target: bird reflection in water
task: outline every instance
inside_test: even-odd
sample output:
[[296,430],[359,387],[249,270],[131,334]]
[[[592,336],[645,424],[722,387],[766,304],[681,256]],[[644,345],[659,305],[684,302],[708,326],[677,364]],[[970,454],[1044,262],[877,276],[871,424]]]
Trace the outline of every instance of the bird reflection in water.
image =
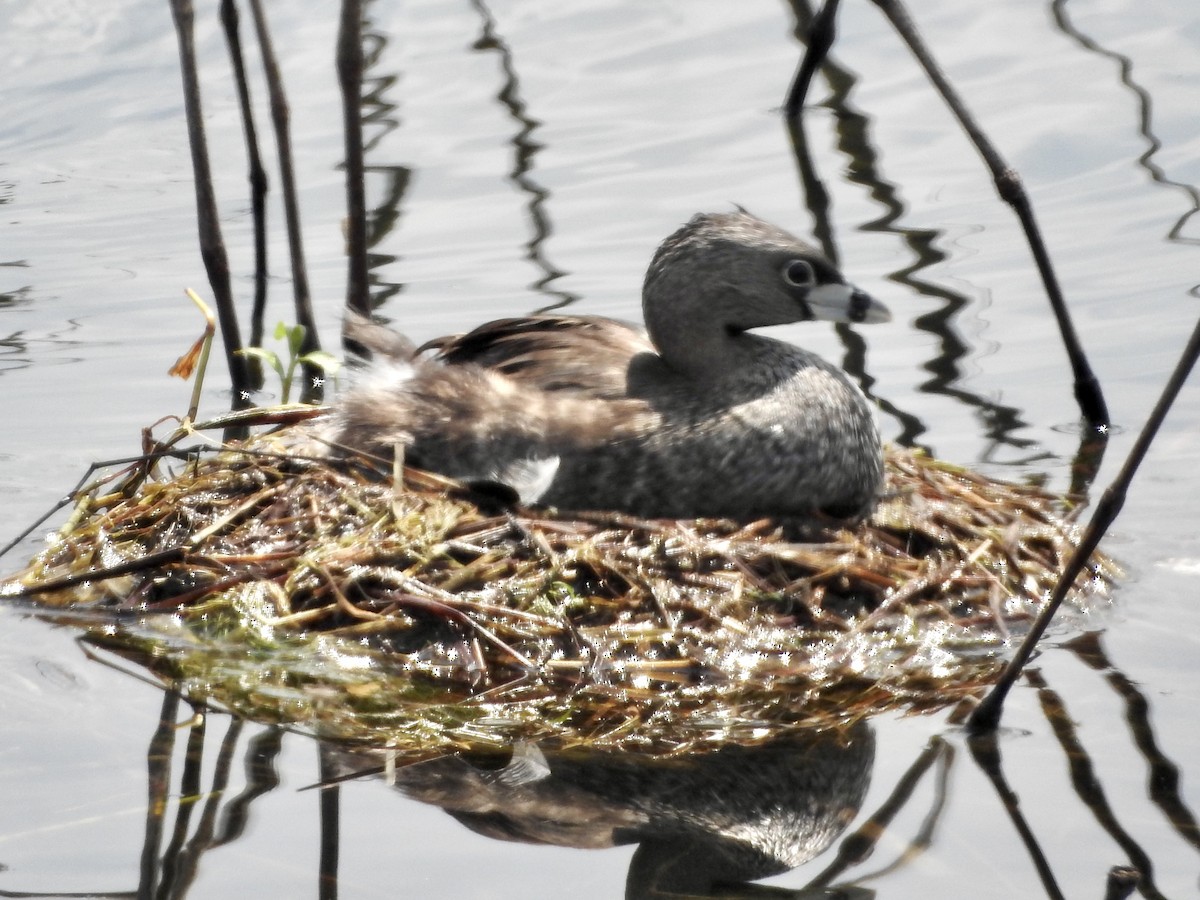
[[[626,897],[662,896],[664,892],[706,897],[718,888],[779,874],[803,864],[825,850],[856,816],[868,787],[876,742],[869,724],[861,722],[845,731],[795,734],[759,747],[729,746],[709,754],[670,758],[587,750],[544,753],[533,745],[522,745],[505,761],[449,756],[396,769],[386,777],[406,796],[440,807],[471,830],[496,839],[582,848],[598,848],[637,844],[628,876]],[[334,778],[380,769],[380,755],[361,751],[332,751],[328,757]]]

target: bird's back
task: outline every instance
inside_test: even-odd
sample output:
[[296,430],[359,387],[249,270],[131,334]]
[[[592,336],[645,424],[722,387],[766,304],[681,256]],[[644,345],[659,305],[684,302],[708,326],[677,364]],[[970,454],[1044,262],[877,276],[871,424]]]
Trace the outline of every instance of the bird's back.
[[757,336],[742,336],[752,360],[738,372],[723,373],[702,385],[669,370],[641,331],[629,325],[596,317],[540,316],[501,320],[424,346],[408,361],[390,361],[342,404],[340,438],[345,443],[388,455],[393,444],[404,444],[407,461],[465,480],[541,481],[532,497],[527,483],[514,484],[526,499],[566,509],[612,509],[653,517],[804,515],[820,510],[853,516],[870,505],[881,481],[878,434],[867,401],[839,369],[792,345]]

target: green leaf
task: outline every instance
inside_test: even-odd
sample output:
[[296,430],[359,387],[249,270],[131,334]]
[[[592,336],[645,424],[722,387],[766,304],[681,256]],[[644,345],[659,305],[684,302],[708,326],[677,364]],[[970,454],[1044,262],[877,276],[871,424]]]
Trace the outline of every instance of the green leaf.
[[281,380],[284,378],[284,368],[278,355],[270,350],[259,347],[251,347],[241,349],[236,352],[242,355],[256,358],[268,365],[277,373]]
[[316,350],[299,357],[298,362],[317,367],[324,373],[331,376],[336,374],[342,365],[341,360],[326,351]]
[[287,330],[288,343],[290,356],[294,359],[300,354],[305,338],[307,332],[306,327],[300,324],[296,324]]

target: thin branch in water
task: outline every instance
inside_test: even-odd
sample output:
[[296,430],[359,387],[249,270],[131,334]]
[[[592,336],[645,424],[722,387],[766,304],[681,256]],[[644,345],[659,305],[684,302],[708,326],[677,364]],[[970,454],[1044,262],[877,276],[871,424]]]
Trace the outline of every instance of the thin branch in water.
[[201,795],[203,752],[207,730],[207,717],[201,708],[193,707],[194,716],[189,731],[175,812],[175,820],[171,839],[164,851],[160,866],[161,883],[158,890],[158,897],[178,896],[187,882],[181,880],[181,855],[185,846],[193,812],[196,808],[195,800]]
[[[873,0],[906,44],[989,168],[999,195],[1016,213],[1025,233],[1057,321],[1075,378],[1075,396],[1089,425],[1097,428],[1109,424],[1108,412],[1099,385],[1079,342],[1028,197],[1016,172],[1007,165],[981,130],[932,56],[900,0]],[[810,207],[818,224],[819,238],[828,255],[836,262],[836,251],[828,225],[828,194],[812,167],[802,129],[802,116],[804,101],[814,75],[823,62],[836,36],[835,22],[838,0],[828,0],[818,14],[812,18],[807,50],[792,83],[785,105],[788,124]],[[799,17],[808,8],[797,1],[793,3]]]
[[[936,310],[917,316],[912,325],[937,339],[937,352],[923,366],[933,376],[918,387],[923,392],[942,395],[976,408],[990,444],[987,459],[996,445],[1022,451],[1033,443],[1016,435],[1025,424],[1020,410],[964,389],[958,383],[961,377],[959,362],[971,349],[954,330],[954,318],[969,302],[966,296],[921,276],[922,272],[947,258],[936,242],[943,236],[939,230],[904,226],[901,221],[907,211],[898,188],[881,175],[881,156],[871,141],[871,120],[852,105],[850,97],[859,77],[826,54],[818,60],[817,51],[833,42],[829,4],[815,17],[806,0],[790,0],[796,20],[795,35],[806,47],[804,59],[794,78],[786,105],[788,130],[814,232],[827,256],[836,257],[829,196],[813,166],[804,119],[804,96],[809,90],[812,77],[819,71],[828,83],[831,94],[822,104],[832,115],[839,152],[846,156],[848,181],[866,188],[871,200],[883,207],[883,215],[858,227],[864,231],[898,236],[913,253],[915,261],[887,277],[940,304]],[[884,398],[875,396],[883,413],[896,419],[902,431],[894,440],[905,446],[914,446],[927,427],[919,418]],[[836,330],[848,349],[842,364],[872,396],[862,361],[861,340],[854,342],[854,331],[840,325]],[[923,447],[933,456],[933,448]]]
[[320,845],[318,895],[321,900],[336,900],[338,883],[338,865],[340,849],[340,784],[326,782],[334,773],[333,749],[320,742],[317,747],[321,782],[323,786],[319,794],[320,812]]
[[[318,335],[312,307],[304,255],[290,134],[290,112],[261,0],[250,0],[268,88],[272,118],[275,130],[292,276],[296,321],[306,329],[300,351],[301,356],[320,349]],[[303,367],[302,401],[319,402],[323,396],[323,379],[321,369],[306,363]]]
[[873,0],[910,50],[983,159],[991,174],[1000,198],[1014,210],[1022,226],[1056,319],[1075,379],[1075,396],[1085,420],[1095,429],[1108,425],[1110,418],[1099,384],[1080,344],[1029,199],[1019,176],[1003,159],[977,123],[928,49],[901,0]]
[[362,0],[343,0],[337,43],[336,65],[342,100],[345,152],[345,167],[347,210],[347,253],[349,257],[346,306],[364,316],[370,316],[369,278],[365,190],[365,169],[362,118],[362,89],[364,66],[362,23]]
[[1052,900],[1064,900],[1065,896],[1059,886],[1043,850],[1021,810],[1019,797],[1008,784],[1002,769],[998,740],[995,732],[969,736],[968,747],[977,764],[994,787],[1036,870],[1048,897]]
[[1069,17],[1065,0],[1052,0],[1051,9],[1055,22],[1064,33],[1086,50],[1113,62],[1118,66],[1120,82],[1133,94],[1138,110],[1138,131],[1148,147],[1136,160],[1156,184],[1177,189],[1186,195],[1189,207],[1175,222],[1166,235],[1173,243],[1200,244],[1200,240],[1183,236],[1188,221],[1200,210],[1200,189],[1190,183],[1171,179],[1154,159],[1164,145],[1153,128],[1151,94],[1133,78],[1134,63],[1131,58],[1106,48],[1076,27]]
[[193,32],[194,14],[192,0],[170,0],[178,39],[187,124],[195,184],[198,227],[201,255],[216,302],[233,391],[233,407],[237,409],[249,407],[250,383],[244,357],[237,352],[242,346],[233,297],[228,258],[221,233],[212,176],[205,135]]
[[806,52],[794,78],[785,102],[785,113],[788,121],[797,121],[801,117],[805,100],[815,74],[825,60],[836,38],[836,16],[840,0],[827,0],[815,17],[811,15],[807,2],[793,2],[798,19],[804,13],[803,18],[809,22]]
[[[194,884],[202,855],[213,845],[213,835],[221,801],[228,786],[234,752],[244,722],[235,716],[230,716],[230,723],[219,749],[215,764],[210,788],[205,792],[205,798],[200,819],[195,831],[184,847],[180,849],[174,862],[176,884],[182,886],[178,890],[181,895]],[[202,706],[198,709],[199,715],[204,715]]]
[[178,691],[169,690],[164,693],[159,722],[147,749],[148,793],[147,811],[139,880],[139,900],[155,896],[159,872],[159,848],[162,837],[164,815],[167,807],[170,787],[171,765],[175,742],[176,720],[180,698]]
[[825,62],[836,35],[836,16],[839,0],[828,0],[816,16],[812,16],[807,2],[794,2],[798,28],[809,25],[805,40],[806,49],[789,89],[784,108],[787,126],[799,170],[805,200],[814,224],[814,233],[825,256],[837,266],[839,253],[833,235],[829,213],[830,197],[813,164],[803,123],[804,103],[815,73]]
[[542,123],[531,115],[521,94],[521,84],[511,48],[498,33],[496,21],[485,0],[469,0],[483,23],[481,36],[473,46],[474,51],[498,53],[504,83],[496,98],[506,109],[518,129],[510,140],[514,153],[514,162],[509,178],[517,188],[528,197],[527,210],[533,234],[525,245],[525,258],[544,274],[529,286],[548,297],[552,301],[538,310],[544,312],[561,308],[577,301],[579,295],[551,286],[566,274],[549,260],[545,252],[545,244],[553,230],[545,206],[552,193],[533,177],[534,160],[543,147],[532,137]]
[[1076,579],[1090,560],[1100,541],[1123,507],[1129,486],[1174,401],[1200,355],[1200,321],[1198,321],[1188,342],[1160,397],[1117,476],[1101,496],[1090,521],[1073,554],[1067,563],[1052,594],[993,688],[968,718],[968,728],[975,733],[995,729],[998,725],[1006,696],[1029,659],[1057,610],[1075,584]]
[[249,741],[244,764],[245,787],[239,794],[230,800],[223,812],[221,825],[213,846],[219,846],[233,842],[243,835],[249,823],[251,804],[258,798],[277,788],[281,781],[276,762],[282,749],[283,730],[276,727],[268,727]]
[[1166,900],[1154,884],[1152,876],[1153,867],[1149,855],[1118,820],[1097,777],[1090,757],[1080,740],[1075,726],[1060,696],[1048,686],[1037,671],[1029,671],[1027,678],[1038,691],[1044,713],[1066,756],[1073,787],[1085,805],[1093,814],[1097,822],[1114,840],[1140,874],[1139,890],[1149,900]]
[[[80,498],[92,492],[102,484],[118,479],[128,472],[138,469],[143,469],[164,456],[185,460],[194,459],[197,452],[196,448],[186,449],[171,449],[163,448],[148,454],[96,462],[92,463],[68,493],[62,497],[34,521],[7,543],[0,547],[0,559],[29,536],[55,514],[70,504],[79,502]],[[96,471],[114,466],[128,466],[132,467],[110,473],[91,485],[87,482]]]
[[850,867],[859,864],[871,856],[876,844],[886,831],[887,827],[910,799],[923,776],[940,759],[948,766],[953,757],[953,749],[942,739],[935,737],[903,775],[883,804],[858,828],[840,842],[835,859],[805,886],[805,890],[814,890],[825,887]]
[[[239,17],[234,0],[221,0],[220,15],[234,71],[248,161],[248,178],[250,184],[255,256],[254,297],[251,316],[250,347],[262,347],[268,279],[268,256],[266,232],[266,197],[269,187],[267,174],[261,160],[239,28]],[[261,389],[263,382],[262,361],[250,356],[247,360],[248,373],[256,389]]]
[[1200,827],[1195,816],[1185,803],[1180,787],[1182,779],[1179,767],[1167,757],[1158,745],[1150,718],[1150,704],[1138,685],[1113,666],[1101,644],[1099,632],[1089,632],[1065,644],[1088,666],[1103,673],[1106,680],[1125,703],[1125,718],[1135,743],[1148,765],[1147,785],[1151,801],[1160,808],[1168,821],[1181,838],[1195,848],[1200,849]]

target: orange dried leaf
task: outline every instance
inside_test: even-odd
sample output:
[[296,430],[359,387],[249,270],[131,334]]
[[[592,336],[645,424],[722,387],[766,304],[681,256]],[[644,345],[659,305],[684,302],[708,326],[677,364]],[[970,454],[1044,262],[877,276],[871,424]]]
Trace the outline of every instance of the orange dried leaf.
[[187,380],[191,377],[198,361],[207,335],[202,335],[185,354],[181,356],[169,370],[168,374]]

